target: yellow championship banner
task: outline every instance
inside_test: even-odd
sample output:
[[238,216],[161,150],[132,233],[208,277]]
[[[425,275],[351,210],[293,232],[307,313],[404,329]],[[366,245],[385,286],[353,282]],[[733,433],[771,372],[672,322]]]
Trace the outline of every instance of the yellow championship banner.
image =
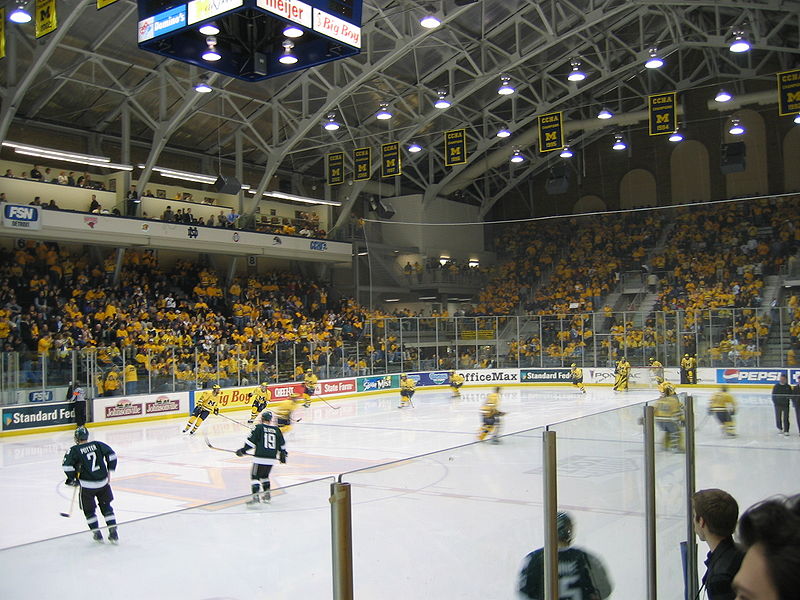
[[563,112],[557,112],[539,116],[537,117],[539,134],[539,152],[544,153],[563,149],[565,145],[563,131]]
[[790,71],[782,72],[777,74],[777,79],[779,102],[779,115],[784,116],[800,114],[800,69],[796,69]]
[[369,180],[371,175],[371,148],[366,147],[364,148],[356,148],[353,152],[354,174],[354,180],[357,181]]
[[390,143],[382,144],[381,148],[382,162],[382,177],[390,177],[402,175],[401,160],[398,142],[392,142]]
[[35,37],[38,39],[49,33],[56,30],[57,26],[56,0],[36,0],[35,5]]
[[444,132],[444,152],[445,166],[453,166],[467,163],[466,133],[465,129],[459,129]]
[[328,173],[328,185],[338,185],[344,182],[344,152],[327,153]]
[[649,96],[649,135],[652,136],[670,134],[677,130],[678,126],[677,121],[677,113],[676,92],[670,92]]
[[98,10],[103,8],[116,2],[118,1],[116,0],[97,0],[96,5],[96,7]]
[[5,58],[5,9],[0,7],[0,58]]

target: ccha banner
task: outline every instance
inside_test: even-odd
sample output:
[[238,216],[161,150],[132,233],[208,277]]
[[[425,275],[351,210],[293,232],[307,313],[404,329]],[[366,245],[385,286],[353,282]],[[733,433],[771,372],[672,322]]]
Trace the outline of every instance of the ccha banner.
[[391,143],[382,144],[381,150],[382,156],[382,177],[392,177],[402,175],[401,160],[398,142],[389,142]]
[[539,152],[544,153],[563,149],[565,145],[563,131],[563,112],[556,112],[537,117],[539,134]]
[[338,185],[344,182],[344,152],[336,152],[327,154],[328,162],[328,185]]
[[366,147],[364,148],[356,148],[353,152],[354,174],[354,181],[360,181],[369,180],[371,176],[372,165],[371,164],[371,148]]
[[782,72],[777,74],[777,78],[778,94],[779,98],[778,103],[780,116],[792,116],[800,114],[800,69],[794,69],[794,70]]
[[444,132],[444,140],[445,166],[455,166],[467,163],[466,133],[465,129],[459,129]]
[[0,7],[0,59],[5,58],[6,54],[5,45],[6,45],[5,34],[5,9]]
[[56,0],[36,0],[35,5],[35,38],[40,38],[51,32],[56,30],[57,26],[57,21]]
[[677,115],[676,92],[670,92],[649,96],[649,135],[652,136],[670,134],[677,130]]
[[99,10],[114,3],[118,1],[119,0],[97,0],[96,5],[97,10]]

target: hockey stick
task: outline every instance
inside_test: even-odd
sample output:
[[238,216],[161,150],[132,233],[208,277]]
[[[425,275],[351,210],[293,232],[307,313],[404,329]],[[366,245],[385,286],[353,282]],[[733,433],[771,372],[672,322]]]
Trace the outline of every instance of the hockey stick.
[[216,416],[219,416],[248,429],[249,430],[251,430],[251,427],[232,418],[226,416],[221,413],[217,413]]
[[79,485],[73,486],[73,493],[72,498],[70,503],[70,507],[68,512],[60,512],[60,516],[70,518],[73,511],[75,502],[77,495]]
[[327,400],[322,399],[323,402],[330,407],[335,410],[337,410],[341,408],[340,406],[335,406],[326,401]]
[[215,450],[220,451],[236,454],[237,451],[235,450],[226,449],[217,447],[213,445],[212,444],[207,436],[205,436],[205,440],[208,447]]

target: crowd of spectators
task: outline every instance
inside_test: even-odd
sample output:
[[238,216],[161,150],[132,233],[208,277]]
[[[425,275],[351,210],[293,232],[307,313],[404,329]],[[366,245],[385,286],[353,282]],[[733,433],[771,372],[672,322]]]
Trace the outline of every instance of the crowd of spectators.
[[38,165],[34,165],[29,172],[23,172],[19,175],[15,174],[12,169],[6,169],[5,173],[2,177],[23,179],[55,184],[99,190],[101,191],[105,190],[105,184],[101,181],[93,180],[90,173],[86,172],[79,175],[72,171],[60,171],[57,173],[48,167],[41,170]]

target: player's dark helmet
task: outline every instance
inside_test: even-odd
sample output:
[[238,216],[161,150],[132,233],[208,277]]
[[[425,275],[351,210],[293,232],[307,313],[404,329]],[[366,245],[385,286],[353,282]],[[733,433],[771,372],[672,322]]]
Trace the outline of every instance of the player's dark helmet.
[[80,442],[88,440],[89,434],[89,430],[85,427],[82,426],[75,429],[74,438],[76,442]]
[[573,531],[573,523],[571,518],[566,512],[558,512],[556,521],[557,527],[558,540],[568,544],[572,541]]
[[261,413],[261,418],[263,422],[268,422],[272,421],[273,416],[271,411],[267,410],[266,410]]

